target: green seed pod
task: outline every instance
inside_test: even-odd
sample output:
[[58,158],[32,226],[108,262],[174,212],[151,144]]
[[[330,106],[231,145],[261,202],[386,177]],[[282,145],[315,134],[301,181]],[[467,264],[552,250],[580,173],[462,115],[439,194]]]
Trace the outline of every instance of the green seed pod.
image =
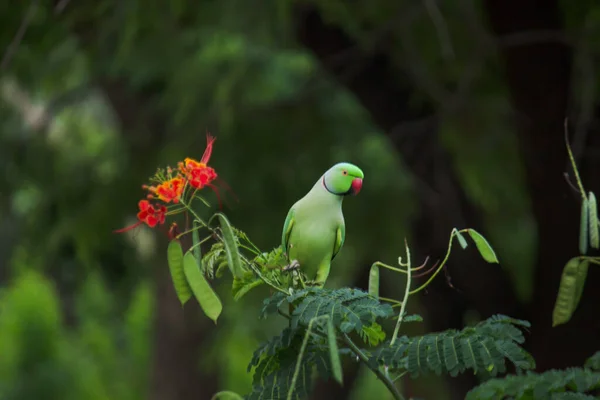
[[581,210],[580,228],[579,249],[581,254],[586,254],[588,247],[588,230],[589,226],[588,222],[589,212],[589,207],[587,198],[584,198],[582,203]]
[[[563,270],[558,292],[553,313],[552,327],[562,324],[564,324],[569,321],[577,305],[579,272],[580,272],[580,259],[576,257],[568,261]],[[585,271],[587,274],[587,267]]]
[[378,299],[379,297],[379,269],[378,265],[374,264],[371,267],[369,277],[369,285],[368,283],[369,294],[374,297]]
[[207,317],[214,321],[215,325],[222,311],[223,307],[219,298],[207,281],[199,268],[196,259],[192,253],[188,251],[183,258],[183,269],[189,285],[201,308]]
[[574,305],[574,310],[576,309],[580,301],[586,281],[589,264],[589,260],[584,259],[579,263],[576,278],[577,276],[577,288],[575,300]]
[[589,192],[588,198],[589,224],[589,238],[590,246],[595,249],[600,249],[600,238],[598,217],[597,208],[597,203],[596,198],[593,192]]

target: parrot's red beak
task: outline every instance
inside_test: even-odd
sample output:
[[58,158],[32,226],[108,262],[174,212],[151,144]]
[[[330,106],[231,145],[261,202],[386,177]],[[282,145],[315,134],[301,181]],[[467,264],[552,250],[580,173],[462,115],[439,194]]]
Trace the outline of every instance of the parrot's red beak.
[[360,178],[356,178],[352,180],[351,187],[352,193],[353,195],[357,195],[360,191],[362,187],[362,182],[364,181]]

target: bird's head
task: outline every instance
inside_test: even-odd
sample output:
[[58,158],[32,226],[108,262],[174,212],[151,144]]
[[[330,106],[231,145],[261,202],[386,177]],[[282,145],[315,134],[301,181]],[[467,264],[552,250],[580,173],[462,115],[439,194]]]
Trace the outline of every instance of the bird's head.
[[330,168],[323,176],[322,181],[325,188],[332,194],[345,196],[350,194],[355,195],[359,193],[362,187],[362,183],[364,175],[360,168],[352,164],[343,162],[345,163],[339,163]]

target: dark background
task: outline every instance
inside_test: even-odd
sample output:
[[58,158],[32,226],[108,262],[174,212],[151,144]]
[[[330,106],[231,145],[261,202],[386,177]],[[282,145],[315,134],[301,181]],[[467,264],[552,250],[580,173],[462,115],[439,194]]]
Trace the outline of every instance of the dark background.
[[[591,267],[580,306],[569,323],[552,329],[551,314],[562,268],[568,259],[578,254],[579,196],[566,182],[563,172],[570,172],[564,141],[563,119],[569,117],[571,138],[586,190],[600,191],[599,84],[600,5],[597,1],[487,0],[264,1],[20,0],[0,4],[0,353],[0,396],[7,399],[209,399],[217,390],[249,391],[251,380],[245,369],[257,344],[277,331],[273,322],[258,320],[258,308],[267,290],[258,290],[237,304],[229,296],[230,277],[216,283],[226,308],[216,327],[191,302],[182,310],[172,288],[165,259],[166,237],[163,231],[138,230],[133,235],[115,235],[111,231],[133,222],[142,184],[160,166],[203,154],[206,130],[218,136],[211,163],[241,199],[225,210],[234,225],[245,231],[265,251],[278,245],[286,210],[335,162],[352,161],[365,171],[363,192],[345,201],[346,244],[334,264],[328,287],[348,285],[366,288],[369,265],[377,260],[395,264],[407,236],[415,261],[443,256],[452,227],[478,229],[491,241],[502,265],[486,264],[472,247],[452,255],[448,270],[453,288],[442,275],[410,304],[426,318],[425,330],[445,330],[500,312],[533,322],[526,346],[536,359],[539,371],[578,365],[599,349],[599,269]],[[312,399],[386,398],[382,384],[351,362],[346,365],[345,386],[321,382]],[[454,379],[428,377],[402,381],[403,393],[429,399],[460,399],[478,380],[470,373]],[[387,274],[381,294],[400,299],[404,282]]]

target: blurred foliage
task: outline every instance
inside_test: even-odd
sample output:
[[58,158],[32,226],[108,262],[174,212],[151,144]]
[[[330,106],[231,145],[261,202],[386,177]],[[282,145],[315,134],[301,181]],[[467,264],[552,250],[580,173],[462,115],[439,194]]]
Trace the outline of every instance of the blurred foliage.
[[[347,231],[345,247],[335,260],[329,286],[350,285],[359,270],[376,259],[394,259],[417,208],[412,196],[414,183],[393,145],[351,94],[327,76],[308,53],[294,42],[292,24],[294,2],[188,1],[61,1],[60,11],[49,1],[13,1],[0,3],[0,53],[4,59],[25,20],[26,31],[0,73],[0,219],[0,396],[4,399],[143,399],[147,395],[154,342],[156,284],[153,270],[167,267],[163,259],[152,255],[165,241],[143,229],[123,237],[111,233],[134,218],[137,201],[143,194],[140,187],[159,165],[201,155],[206,129],[218,136],[212,164],[238,195],[239,203],[228,197],[228,216],[264,250],[278,246],[286,211],[330,165],[341,160],[353,161],[365,171],[365,186],[360,195],[344,203]],[[412,1],[349,3],[338,0],[317,3],[326,21],[336,21],[367,50],[384,31],[393,31],[394,59],[420,87],[411,100],[415,106],[431,100],[452,105],[444,91],[460,84],[464,70],[472,70],[474,54],[481,50],[486,54],[460,113],[441,112],[441,141],[451,152],[467,194],[484,209],[489,240],[497,244],[498,258],[513,260],[507,267],[521,299],[530,299],[535,236],[514,137],[507,123],[508,100],[496,57],[464,21],[472,13],[481,24],[479,2],[445,2],[440,5],[451,40],[451,57],[426,10]],[[264,290],[250,293],[243,304],[224,298],[227,313],[204,345],[200,368],[219,371],[219,386],[245,393],[252,387],[245,369],[253,348],[281,326],[255,319]],[[574,3],[562,1],[569,35],[581,41],[574,87],[582,107],[595,92],[589,84],[600,26],[600,5],[592,1]],[[361,375],[352,397],[359,398],[377,384]],[[388,279],[387,288],[403,287],[401,281]]]
[[76,329],[68,329],[64,325],[64,316],[60,309],[58,296],[53,283],[38,273],[27,269],[23,265],[23,272],[16,276],[9,289],[3,292],[0,302],[0,350],[3,356],[0,360],[0,396],[4,399],[109,399],[116,398],[143,399],[147,388],[148,338],[151,321],[148,317],[152,308],[150,292],[148,286],[141,286],[136,289],[131,304],[125,311],[126,318],[124,323],[116,324],[115,301],[97,274],[91,275],[82,286],[82,292],[77,299],[77,317],[79,323]]

